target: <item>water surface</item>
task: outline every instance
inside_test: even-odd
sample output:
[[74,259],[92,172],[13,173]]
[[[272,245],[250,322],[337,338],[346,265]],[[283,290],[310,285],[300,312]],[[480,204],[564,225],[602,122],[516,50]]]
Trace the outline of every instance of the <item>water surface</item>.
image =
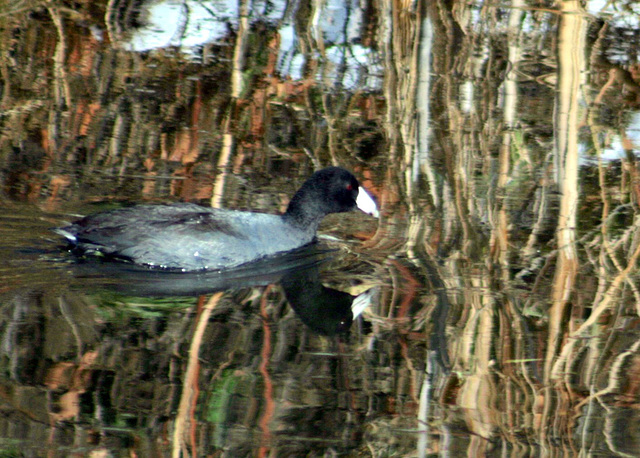
[[[0,187],[0,360],[4,415],[0,421],[1,451],[32,456],[104,453],[146,456],[303,456],[549,455],[636,456],[639,450],[638,409],[638,203],[638,13],[631,4],[594,2],[528,3],[517,0],[508,3],[262,2],[87,2],[70,5],[32,2],[2,3],[0,35]],[[191,201],[214,206],[270,212],[282,212],[298,186],[314,171],[329,164],[347,167],[373,192],[383,212],[378,222],[362,214],[332,215],[321,226],[331,258],[288,283],[261,272],[256,284],[226,284],[223,290],[200,288],[148,295],[149,278],[73,260],[50,229],[78,215],[137,202]],[[336,304],[373,288],[367,307],[353,322],[338,320],[335,334],[315,324],[329,321],[289,303],[316,291]]]

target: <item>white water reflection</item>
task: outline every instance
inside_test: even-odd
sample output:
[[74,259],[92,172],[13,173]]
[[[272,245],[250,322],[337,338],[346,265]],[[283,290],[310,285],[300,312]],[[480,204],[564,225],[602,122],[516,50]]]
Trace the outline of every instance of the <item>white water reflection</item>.
[[[382,70],[379,57],[371,48],[360,43],[363,33],[363,10],[357,1],[346,2],[330,1],[319,5],[311,16],[314,46],[301,45],[301,39],[296,29],[295,20],[300,5],[296,3],[288,8],[285,2],[262,3],[258,2],[252,3],[248,13],[251,25],[260,22],[278,23],[279,44],[277,69],[280,76],[296,80],[305,78],[305,72],[311,60],[317,60],[323,64],[325,70],[316,76],[325,81],[334,81],[336,86],[347,89],[380,89]],[[112,41],[127,51],[141,52],[170,47],[176,48],[185,55],[198,59],[201,46],[220,42],[234,32],[240,12],[237,1],[211,2],[167,0],[141,6],[137,22],[144,24],[134,28],[130,24],[116,23],[117,18],[111,18]]]
[[[627,125],[623,135],[617,134],[610,131],[606,132],[606,138],[601,138],[603,147],[601,151],[600,160],[606,162],[619,161],[626,158],[626,148],[631,148],[637,157],[637,152],[640,147],[640,112],[636,111],[629,115]],[[581,165],[589,164],[597,160],[597,159],[590,144],[581,143],[580,153],[582,158]],[[626,141],[628,146],[624,146]]]
[[607,18],[608,23],[616,27],[627,28],[636,28],[640,27],[640,23],[639,19],[640,13],[640,4],[633,2],[625,2],[623,7],[616,2],[605,0],[591,0],[585,4],[586,10],[591,14],[598,17]]
[[229,31],[229,22],[234,22],[238,14],[237,2],[208,2],[169,0],[148,5],[143,12],[145,26],[137,29],[131,33],[130,37],[119,43],[125,49],[138,52],[167,47],[177,47],[187,53],[191,52],[193,47],[222,39]]

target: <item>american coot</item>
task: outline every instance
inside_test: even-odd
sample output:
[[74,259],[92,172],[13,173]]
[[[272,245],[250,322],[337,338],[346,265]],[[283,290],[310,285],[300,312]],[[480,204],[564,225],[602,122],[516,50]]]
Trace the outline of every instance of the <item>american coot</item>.
[[209,208],[190,203],[178,203],[162,205],[141,205],[99,213],[85,217],[68,226],[54,230],[68,240],[76,252],[98,255],[148,266],[187,271],[228,269],[279,253],[295,249],[313,241],[320,222],[326,214],[350,211],[357,207],[369,214],[379,216],[375,203],[350,172],[338,167],[329,167],[314,173],[302,186],[292,198],[284,215],[277,215]]

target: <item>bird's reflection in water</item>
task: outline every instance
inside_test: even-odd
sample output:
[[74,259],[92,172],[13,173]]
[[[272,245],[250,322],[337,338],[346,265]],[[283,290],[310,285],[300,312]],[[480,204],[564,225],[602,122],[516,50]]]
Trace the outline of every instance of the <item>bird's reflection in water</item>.
[[91,259],[75,264],[74,271],[76,280],[83,285],[89,283],[130,296],[162,297],[183,296],[197,296],[220,291],[263,286],[280,282],[287,300],[301,321],[316,333],[328,336],[348,332],[354,319],[371,303],[377,289],[372,288],[357,296],[335,289],[325,287],[321,282],[320,265],[330,260],[332,251],[316,243],[282,255],[262,260],[233,270],[213,272],[182,272],[154,270],[127,264],[95,261]]
[[317,264],[286,272],[280,282],[290,305],[300,319],[310,328],[317,333],[329,336],[349,331],[353,321],[370,303],[375,292],[374,287],[355,297],[348,293],[323,286],[320,277],[320,271]]

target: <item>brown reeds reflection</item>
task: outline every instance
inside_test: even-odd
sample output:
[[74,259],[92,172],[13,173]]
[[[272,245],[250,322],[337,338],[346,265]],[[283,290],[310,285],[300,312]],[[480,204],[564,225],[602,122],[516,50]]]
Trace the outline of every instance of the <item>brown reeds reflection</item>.
[[[535,52],[520,27],[526,13],[521,4],[505,15],[504,47],[479,50],[471,37],[475,26],[437,4],[430,6],[427,20],[402,27],[402,20],[388,22],[404,30],[387,43],[388,60],[409,70],[399,75],[390,64],[387,91],[390,151],[397,159],[387,176],[386,190],[399,190],[400,211],[390,204],[375,239],[379,247],[390,247],[395,256],[407,258],[419,272],[402,284],[408,292],[419,278],[420,292],[413,301],[434,304],[424,286],[440,285],[440,304],[446,296],[446,346],[451,362],[449,375],[441,375],[441,384],[429,385],[448,405],[460,407],[460,419],[473,435],[468,445],[475,455],[487,453],[496,439],[516,449],[528,450],[532,440],[547,450],[559,447],[575,450],[585,446],[626,447],[605,436],[593,439],[596,412],[603,408],[594,386],[603,383],[599,371],[615,363],[596,349],[613,338],[617,315],[636,311],[624,298],[623,281],[630,286],[626,296],[635,297],[636,244],[629,239],[636,225],[611,235],[610,200],[616,200],[615,210],[624,221],[634,222],[635,214],[620,195],[610,196],[607,181],[627,178],[599,165],[600,193],[579,196],[578,179],[580,173],[578,128],[581,121],[582,95],[590,87],[584,77],[588,22],[577,2],[564,2],[563,10],[537,19],[558,23],[556,96],[545,86],[533,89],[531,81],[523,77],[523,54]],[[418,36],[422,46],[432,46],[432,67],[409,64]],[[604,209],[603,218],[594,225],[579,223],[580,209],[595,201]],[[522,124],[543,109],[555,114],[547,132]],[[420,150],[420,115],[433,119],[428,150]],[[479,68],[473,54],[483,52],[495,59],[495,67]],[[593,353],[586,371],[576,378],[573,365],[583,365],[588,354]],[[413,95],[432,90],[428,101],[419,106]],[[599,319],[612,312],[601,337]],[[420,71],[434,75],[426,89]],[[596,168],[584,164],[582,173],[589,176]],[[595,149],[602,149],[602,137],[593,138]],[[575,396],[589,386],[590,397]],[[521,97],[526,90],[535,98],[525,101]],[[593,249],[598,243],[604,243],[600,256]],[[588,427],[579,426],[578,418],[586,419]],[[495,21],[488,9],[484,20]],[[588,279],[579,276],[580,271],[591,273]],[[611,252],[610,242],[620,251]],[[428,34],[419,28],[434,28]],[[416,325],[416,315],[407,326]],[[398,249],[398,239],[406,243]]]

